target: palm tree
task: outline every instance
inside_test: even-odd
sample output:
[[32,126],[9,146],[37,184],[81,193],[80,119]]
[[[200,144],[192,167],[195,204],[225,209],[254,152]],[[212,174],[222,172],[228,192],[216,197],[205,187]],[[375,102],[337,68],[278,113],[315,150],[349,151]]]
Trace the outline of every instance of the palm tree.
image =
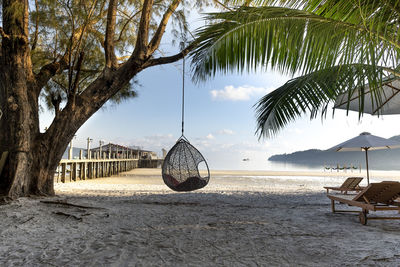
[[[309,112],[311,119],[320,114],[324,117],[328,111],[328,107],[340,94],[347,93],[349,98],[356,89],[360,95],[364,95],[365,84],[369,83],[372,101],[380,102],[383,81],[400,78],[399,64],[400,34],[400,0],[307,0],[259,1],[243,1],[248,5],[228,12],[208,14],[207,19],[214,22],[197,31],[199,46],[192,53],[196,81],[214,76],[218,72],[224,73],[234,71],[241,73],[259,68],[268,68],[295,76],[285,84],[260,99],[255,106],[257,115],[257,132],[260,137],[268,137],[277,133],[282,127],[304,114]],[[363,113],[364,98],[360,97],[359,116]],[[252,2],[260,6],[255,7],[251,6]]]

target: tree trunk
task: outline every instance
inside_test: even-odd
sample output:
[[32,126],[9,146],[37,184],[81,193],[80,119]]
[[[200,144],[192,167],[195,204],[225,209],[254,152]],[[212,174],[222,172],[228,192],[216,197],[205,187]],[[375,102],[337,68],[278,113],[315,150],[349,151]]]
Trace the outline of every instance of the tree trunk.
[[[35,78],[33,74],[28,37],[28,0],[3,0],[3,26],[0,62],[0,107],[3,111],[3,115],[0,121],[0,152],[8,151],[9,155],[4,168],[0,176],[0,195],[13,198],[32,195],[53,195],[53,173],[68,143],[51,146],[49,142],[44,142],[43,134],[39,132],[38,97],[40,91],[37,87]],[[52,151],[55,146],[55,152]]]
[[1,151],[8,151],[9,155],[4,169],[0,177],[0,192],[1,194],[12,198],[34,194],[54,194],[53,190],[47,189],[47,183],[35,185],[35,181],[39,178],[33,173],[47,173],[46,169],[42,170],[40,167],[47,164],[42,163],[42,158],[45,151],[37,144],[40,144],[40,139],[38,111],[38,99],[34,85],[34,77],[33,77],[28,44],[19,38],[10,37],[10,39],[3,39],[1,68],[0,79],[0,88],[1,107],[4,114],[1,120],[0,124],[2,131],[0,143]]

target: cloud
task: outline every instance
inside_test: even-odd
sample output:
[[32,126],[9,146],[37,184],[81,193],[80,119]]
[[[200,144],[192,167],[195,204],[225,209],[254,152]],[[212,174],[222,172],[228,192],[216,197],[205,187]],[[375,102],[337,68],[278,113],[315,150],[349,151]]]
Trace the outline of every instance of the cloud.
[[207,135],[206,138],[210,140],[216,139],[215,138],[211,133]]
[[260,87],[246,86],[248,85],[242,86],[240,86],[236,88],[235,87],[230,85],[231,86],[225,86],[223,90],[214,90],[210,91],[211,96],[213,100],[220,100],[239,101],[243,101],[250,100],[250,97],[263,95],[272,90],[266,88]]
[[235,134],[235,132],[229,129],[223,129],[219,131],[218,130],[218,134],[223,135],[231,135]]

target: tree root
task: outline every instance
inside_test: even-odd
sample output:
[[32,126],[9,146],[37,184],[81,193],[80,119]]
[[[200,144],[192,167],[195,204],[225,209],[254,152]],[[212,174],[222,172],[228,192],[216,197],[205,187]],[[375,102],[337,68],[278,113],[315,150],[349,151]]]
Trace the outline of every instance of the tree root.
[[86,206],[80,205],[69,203],[65,201],[52,201],[44,200],[39,202],[46,204],[62,205],[66,206],[82,208],[87,209],[105,209],[107,208],[100,207]]
[[35,218],[33,217],[31,217],[26,220],[20,223],[20,224],[24,224],[28,222],[33,219]]
[[64,216],[69,217],[71,217],[79,221],[82,221],[82,218],[75,215],[66,213],[59,211],[55,212],[52,212],[55,214]]
[[0,205],[6,205],[11,203],[14,199],[8,196],[0,196]]

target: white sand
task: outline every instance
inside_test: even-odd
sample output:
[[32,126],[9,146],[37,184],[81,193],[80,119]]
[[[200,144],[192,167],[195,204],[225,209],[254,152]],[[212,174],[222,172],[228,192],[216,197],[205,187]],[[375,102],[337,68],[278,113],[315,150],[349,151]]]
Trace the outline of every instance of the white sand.
[[[347,174],[311,173],[235,172],[214,172],[209,185],[204,189],[189,193],[175,193],[163,185],[159,170],[136,169],[119,177],[76,182],[56,185],[57,196],[49,200],[60,201],[99,208],[92,209],[42,203],[47,199],[20,199],[8,205],[0,206],[0,229],[1,235],[0,266],[298,266],[355,266],[400,266],[400,221],[378,220],[369,221],[368,226],[362,226],[355,214],[332,214],[322,185],[339,185],[345,176],[356,176],[360,173]],[[395,173],[383,173],[372,181],[395,180]]]

